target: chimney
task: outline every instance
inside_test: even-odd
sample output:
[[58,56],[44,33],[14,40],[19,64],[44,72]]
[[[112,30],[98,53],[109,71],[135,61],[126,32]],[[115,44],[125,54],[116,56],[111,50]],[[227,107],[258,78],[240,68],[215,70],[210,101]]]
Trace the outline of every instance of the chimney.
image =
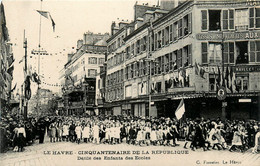
[[72,53],[70,54],[68,54],[68,61],[70,61],[73,55]]
[[174,9],[176,6],[176,2],[178,5],[178,0],[161,0],[160,4],[160,8],[164,10],[169,10],[167,11]]
[[116,27],[116,24],[114,20],[111,25],[111,35],[113,35],[118,31],[118,27]]
[[143,23],[144,19],[139,17],[136,19],[137,28],[139,28]]
[[79,49],[83,44],[83,40],[78,40],[77,43],[77,49]]

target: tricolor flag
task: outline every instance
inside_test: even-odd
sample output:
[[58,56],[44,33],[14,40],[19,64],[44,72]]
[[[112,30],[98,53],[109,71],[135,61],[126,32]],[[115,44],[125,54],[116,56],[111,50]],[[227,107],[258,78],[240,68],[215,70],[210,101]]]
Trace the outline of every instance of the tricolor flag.
[[229,67],[227,65],[226,69],[226,73],[225,77],[226,83],[226,87],[229,88],[229,78],[230,72],[229,71]]
[[54,32],[55,30],[55,25],[56,25],[52,17],[48,11],[36,10],[36,11],[44,17],[51,20],[53,29]]
[[199,68],[197,63],[195,61],[195,74],[198,75],[199,75]]
[[180,102],[180,103],[178,107],[175,112],[175,115],[178,120],[182,118],[182,117],[185,112],[185,107],[183,98]]
[[176,60],[173,64],[173,70],[176,70],[177,68]]

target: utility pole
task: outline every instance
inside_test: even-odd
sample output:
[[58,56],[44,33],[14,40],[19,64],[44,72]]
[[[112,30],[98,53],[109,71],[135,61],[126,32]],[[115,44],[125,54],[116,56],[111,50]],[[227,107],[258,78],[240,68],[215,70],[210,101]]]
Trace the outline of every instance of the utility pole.
[[151,38],[152,24],[152,20],[150,19],[148,30],[148,38],[147,51],[147,55],[146,60],[150,61],[149,62],[149,69],[148,84],[148,96],[149,94],[148,98],[149,97],[148,101],[149,103],[148,102],[149,106],[149,115],[151,111],[151,99],[152,101],[151,92],[151,75],[152,75],[151,71],[152,67],[151,69],[152,65],[151,52]]
[[[39,37],[38,52],[38,75],[40,79],[40,56],[41,52],[40,54],[41,50],[40,51],[41,47],[41,19],[42,15],[40,13],[40,17],[39,30]],[[37,111],[37,117],[39,114],[39,108],[40,110],[39,105],[40,89],[40,82],[38,82],[37,95],[37,109],[36,107]],[[41,5],[40,9],[42,12],[42,0],[41,1]]]
[[[27,38],[25,38],[25,29],[24,31],[24,46],[23,46],[25,50],[25,62],[24,66],[25,64],[24,68],[25,76],[25,81],[27,78]],[[24,117],[26,120],[27,116],[28,101],[28,99],[26,97],[26,88],[24,91],[25,95],[23,96],[25,96],[24,101],[24,111],[23,114],[24,112]],[[25,85],[25,82],[24,83]]]
[[[222,30],[222,38],[221,43],[222,59],[222,75],[221,73],[222,79],[222,83],[221,87],[223,87],[224,91],[222,92],[226,93],[226,87],[224,87],[225,83],[224,74],[224,34]],[[225,107],[227,106],[227,102],[225,100],[226,97],[225,97],[222,102],[222,119],[225,120],[226,118],[226,109]],[[225,94],[224,96],[226,96]]]

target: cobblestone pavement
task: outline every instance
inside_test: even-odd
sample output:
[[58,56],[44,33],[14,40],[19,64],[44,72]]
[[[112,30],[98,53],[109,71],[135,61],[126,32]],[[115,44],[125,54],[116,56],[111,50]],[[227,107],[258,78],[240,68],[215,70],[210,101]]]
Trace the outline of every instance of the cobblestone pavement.
[[[16,152],[10,151],[0,154],[0,166],[59,166],[80,165],[78,166],[87,165],[150,165],[205,165],[226,165],[255,166],[260,164],[260,154],[254,154],[249,150],[243,153],[239,152],[230,152],[227,150],[212,150],[204,152],[201,148],[192,152],[192,150],[183,148],[183,142],[179,142],[180,146],[175,147],[161,146],[137,146],[125,144],[125,143],[117,145],[107,145],[101,144],[97,145],[92,143],[83,143],[79,144],[68,142],[61,142],[51,143],[47,141],[43,144],[34,143],[34,145],[25,147],[25,152]],[[90,151],[96,153],[103,151],[129,151],[131,155],[123,154],[102,154],[82,154]],[[66,151],[72,154],[60,154],[61,151]],[[141,153],[139,154],[132,154],[135,152],[133,151]],[[109,160],[112,156],[115,159]],[[49,150],[50,154],[46,154]],[[130,160],[131,156],[133,160]]]

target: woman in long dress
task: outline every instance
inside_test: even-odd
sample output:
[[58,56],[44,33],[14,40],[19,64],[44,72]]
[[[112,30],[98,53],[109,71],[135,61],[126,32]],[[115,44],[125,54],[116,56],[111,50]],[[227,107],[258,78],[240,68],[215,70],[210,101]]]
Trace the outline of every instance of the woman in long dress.
[[97,123],[95,123],[93,127],[93,143],[95,143],[99,144],[99,127]]
[[16,131],[16,138],[18,149],[18,153],[19,151],[22,152],[23,150],[24,145],[25,147],[25,141],[26,135],[25,128],[20,124],[18,124],[18,126],[15,131]]
[[82,137],[85,143],[86,141],[86,143],[89,142],[90,134],[90,125],[88,122],[84,127],[82,133]]
[[156,129],[156,127],[154,124],[151,130],[151,139],[150,137],[151,143],[152,145],[156,145],[157,143]]
[[67,122],[65,122],[62,127],[62,132],[63,142],[66,138],[66,141],[68,141],[69,131],[69,126]]
[[50,125],[49,130],[50,128],[50,142],[55,142],[56,135],[57,129],[56,130],[57,125],[56,127],[56,122],[54,122]]
[[257,151],[260,145],[260,128],[258,128],[258,131],[255,136],[255,144],[253,148],[252,153],[257,153]]
[[78,143],[79,145],[80,142],[82,130],[82,128],[79,123],[78,123],[75,129],[76,137],[76,143]]
[[62,127],[63,127],[61,122],[58,122],[57,125],[57,143],[58,141],[61,142],[62,136]]
[[239,128],[235,128],[234,131],[233,139],[232,140],[232,144],[229,150],[231,153],[234,149],[235,150],[238,148],[240,148],[240,150],[243,144],[242,143],[242,139],[241,138],[242,134]]

